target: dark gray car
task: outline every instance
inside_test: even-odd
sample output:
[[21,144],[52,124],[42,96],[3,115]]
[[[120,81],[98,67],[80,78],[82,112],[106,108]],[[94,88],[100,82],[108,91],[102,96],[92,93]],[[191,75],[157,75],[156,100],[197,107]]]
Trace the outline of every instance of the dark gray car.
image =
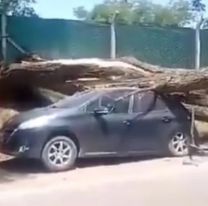
[[191,126],[190,115],[181,103],[166,96],[160,95],[152,91],[138,93],[136,89],[128,88],[118,88],[114,89],[105,89],[79,93],[72,96],[46,108],[37,109],[17,115],[5,125],[1,139],[1,152],[21,157],[40,159],[50,171],[62,171],[72,168],[77,158],[90,157],[123,156],[145,155],[148,154],[183,156],[188,154],[187,142],[190,137],[190,128]]

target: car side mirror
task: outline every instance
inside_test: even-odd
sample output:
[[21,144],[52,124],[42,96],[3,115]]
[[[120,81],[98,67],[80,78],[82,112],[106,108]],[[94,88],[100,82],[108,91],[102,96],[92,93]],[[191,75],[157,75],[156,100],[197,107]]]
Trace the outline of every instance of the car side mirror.
[[94,114],[97,115],[107,115],[109,113],[109,109],[106,107],[101,107],[94,109]]

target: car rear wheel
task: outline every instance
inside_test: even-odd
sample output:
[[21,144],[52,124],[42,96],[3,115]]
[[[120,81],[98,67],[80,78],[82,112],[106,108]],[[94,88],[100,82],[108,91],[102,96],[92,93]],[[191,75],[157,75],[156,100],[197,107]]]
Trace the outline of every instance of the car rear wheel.
[[68,170],[72,168],[73,167],[77,157],[77,148],[75,144],[70,138],[63,136],[56,136],[49,140],[45,145],[42,152],[42,156],[41,158],[44,165],[48,170],[52,172],[56,172]]
[[182,132],[179,132],[175,133],[175,135],[173,135],[169,142],[168,147],[169,151],[172,156],[181,157],[179,156],[184,156],[188,155],[188,145],[189,137],[185,134]]

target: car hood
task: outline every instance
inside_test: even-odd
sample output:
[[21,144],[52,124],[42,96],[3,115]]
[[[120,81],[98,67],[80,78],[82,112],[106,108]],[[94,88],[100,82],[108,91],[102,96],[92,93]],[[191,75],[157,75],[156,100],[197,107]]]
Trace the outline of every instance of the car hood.
[[14,127],[28,120],[37,118],[43,116],[47,116],[54,115],[58,117],[62,117],[67,116],[71,114],[75,113],[75,109],[71,109],[55,108],[50,108],[46,107],[48,108],[41,108],[35,109],[25,112],[23,112],[17,115],[10,120],[5,126],[9,126],[13,125]]

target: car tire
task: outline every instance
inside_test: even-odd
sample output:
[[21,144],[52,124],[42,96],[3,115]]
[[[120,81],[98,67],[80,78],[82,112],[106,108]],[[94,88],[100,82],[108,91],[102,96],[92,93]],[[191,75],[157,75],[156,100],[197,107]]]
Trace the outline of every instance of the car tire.
[[59,172],[68,170],[73,168],[75,162],[77,157],[77,147],[73,140],[72,141],[69,137],[61,136],[56,136],[49,140],[45,145],[42,151],[41,159],[44,165],[48,171],[53,172]]
[[173,136],[169,139],[168,146],[168,150],[170,155],[176,157],[180,157],[187,156],[189,152],[188,145],[188,144],[190,140],[190,136],[183,132],[177,132],[172,135]]

